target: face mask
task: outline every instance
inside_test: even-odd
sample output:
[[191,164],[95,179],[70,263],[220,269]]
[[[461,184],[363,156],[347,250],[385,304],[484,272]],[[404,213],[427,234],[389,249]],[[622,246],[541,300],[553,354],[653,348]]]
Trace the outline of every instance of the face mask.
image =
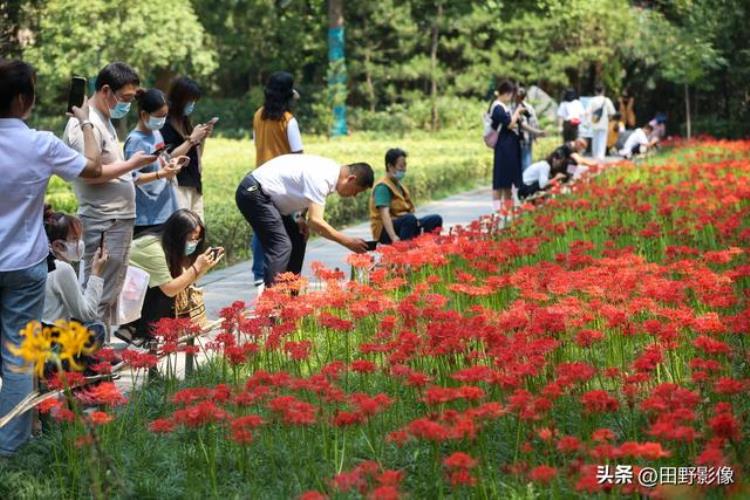
[[403,180],[406,174],[406,171],[401,170],[397,170],[394,174],[394,178],[399,181]]
[[84,244],[83,240],[79,240],[74,242],[70,241],[65,241],[64,243],[65,249],[61,252],[61,256],[65,259],[70,262],[76,262],[80,261],[84,253]]
[[160,117],[149,116],[149,117],[146,123],[147,128],[153,131],[160,130],[164,126],[166,121],[166,117]]
[[193,254],[197,248],[199,241],[187,241],[185,247],[185,256],[189,256]]
[[189,116],[194,110],[195,106],[195,103],[196,102],[192,101],[187,103],[184,109],[184,114],[185,116]]
[[119,101],[115,95],[117,102],[115,106],[109,110],[110,112],[110,117],[113,119],[118,119],[122,118],[127,115],[131,107],[131,103]]

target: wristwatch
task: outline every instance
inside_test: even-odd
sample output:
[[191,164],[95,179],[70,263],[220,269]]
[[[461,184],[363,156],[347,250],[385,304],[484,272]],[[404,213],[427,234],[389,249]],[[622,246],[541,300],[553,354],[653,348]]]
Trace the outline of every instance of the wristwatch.
[[80,122],[79,121],[79,125],[82,130],[85,125],[90,125],[93,129],[93,123],[88,120],[85,120]]

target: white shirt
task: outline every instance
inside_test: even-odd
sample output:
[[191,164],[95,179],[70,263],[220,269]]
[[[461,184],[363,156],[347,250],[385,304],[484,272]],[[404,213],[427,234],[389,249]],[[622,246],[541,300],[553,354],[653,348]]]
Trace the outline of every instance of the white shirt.
[[[587,113],[592,129],[597,130],[607,130],[608,128],[609,117],[615,114],[614,106],[611,100],[605,96],[595,96],[590,101],[588,106]],[[595,124],[593,121],[593,113],[603,107],[604,109],[600,119]]]
[[85,168],[87,162],[84,157],[67,146],[50,132],[43,132],[30,129],[21,119],[0,119],[0,214],[0,272],[26,269],[45,260],[49,253],[48,242],[43,226],[44,195],[51,175],[57,175],[68,181],[77,178]]
[[522,177],[524,185],[531,185],[535,182],[538,182],[541,189],[545,188],[549,182],[549,176],[551,168],[547,161],[540,161],[529,165],[523,172]]
[[558,108],[557,115],[564,121],[569,121],[575,119],[582,120],[583,116],[585,113],[583,106],[579,100],[575,98],[575,100],[567,102],[561,102]]
[[301,135],[298,122],[297,122],[296,118],[292,117],[287,124],[287,137],[290,149],[290,151],[294,153],[298,152],[303,151],[303,147]]
[[637,128],[628,137],[625,142],[622,149],[619,152],[620,155],[629,158],[632,156],[632,152],[634,147],[638,145],[645,145],[649,143],[648,138],[642,128]]
[[98,319],[98,305],[101,298],[103,287],[103,278],[96,276],[90,275],[85,292],[81,289],[75,271],[69,263],[56,259],[55,264],[56,269],[48,274],[45,289],[44,311],[42,316],[44,323],[54,323],[57,319],[91,321]]
[[288,215],[308,208],[311,202],[320,205],[325,205],[326,197],[335,191],[336,184],[340,174],[341,165],[333,160],[315,155],[303,154],[288,154],[273,158],[252,172],[253,176],[260,185],[263,192],[269,196],[282,215]]

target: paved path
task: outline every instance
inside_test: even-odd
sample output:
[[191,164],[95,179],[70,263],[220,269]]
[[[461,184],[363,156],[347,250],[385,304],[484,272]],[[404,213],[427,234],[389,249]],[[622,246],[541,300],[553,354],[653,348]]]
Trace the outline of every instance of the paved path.
[[[219,311],[237,299],[249,304],[257,298],[257,290],[253,285],[253,277],[251,269],[252,260],[248,260],[211,273],[203,278],[199,284],[203,289],[209,319],[218,318]],[[418,216],[434,213],[440,214],[443,218],[445,232],[450,226],[467,224],[483,215],[491,213],[491,189],[487,187],[456,195],[419,206],[417,212]],[[344,247],[328,240],[318,237],[309,242],[307,249],[303,271],[303,276],[313,276],[309,264],[318,260],[331,269],[339,268],[349,270],[345,260],[350,251]],[[369,221],[345,228],[344,232],[349,235],[369,240],[371,236]]]

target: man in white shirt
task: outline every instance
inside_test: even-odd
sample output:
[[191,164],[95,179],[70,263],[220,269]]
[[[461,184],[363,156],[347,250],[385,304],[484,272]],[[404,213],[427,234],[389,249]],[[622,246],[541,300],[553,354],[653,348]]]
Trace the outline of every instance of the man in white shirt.
[[[264,250],[265,273],[264,280],[266,286],[271,286],[279,273],[290,272],[297,274],[301,272],[309,228],[326,238],[342,245],[357,253],[367,252],[367,243],[361,239],[349,237],[330,226],[323,218],[326,198],[335,191],[340,197],[352,197],[371,188],[375,179],[371,166],[365,163],[341,165],[330,159],[308,154],[289,154],[273,158],[246,176],[240,184],[236,193],[236,204],[259,238]],[[307,210],[307,221],[300,213]]]
[[628,137],[619,153],[623,157],[630,159],[633,155],[645,153],[652,144],[649,140],[649,135],[653,130],[651,125],[648,124],[643,127],[635,129]]
[[[41,132],[28,128],[24,122],[30,115],[35,98],[35,71],[26,62],[0,59],[0,187],[0,257],[0,368],[2,375],[2,388],[0,392],[0,416],[6,415],[33,390],[33,375],[24,366],[24,360],[12,352],[10,348],[19,348],[23,339],[21,333],[31,321],[41,321],[47,272],[48,242],[43,225],[44,196],[50,177],[55,174],[69,181],[78,177],[95,178],[101,175],[101,158],[96,145],[85,102],[81,109],[73,106],[73,113],[82,131],[83,141],[83,155],[72,150],[50,132]],[[31,435],[31,413],[27,412],[13,419],[0,430],[0,456],[11,456]]]
[[593,134],[592,139],[592,156],[597,160],[603,160],[606,154],[607,136],[609,128],[609,117],[615,115],[615,109],[611,100],[604,95],[604,88],[602,84],[597,84],[595,88],[596,95],[590,100],[587,112],[587,116],[591,124]]

